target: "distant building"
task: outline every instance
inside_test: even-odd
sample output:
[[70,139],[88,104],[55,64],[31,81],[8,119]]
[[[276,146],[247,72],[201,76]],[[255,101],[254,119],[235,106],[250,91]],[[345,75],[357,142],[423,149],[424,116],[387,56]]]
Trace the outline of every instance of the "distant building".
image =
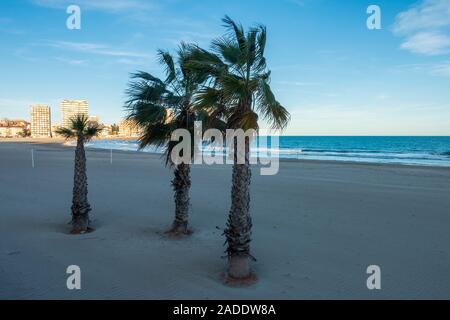
[[69,127],[71,124],[71,119],[76,116],[79,115],[84,115],[88,118],[88,102],[85,100],[63,100],[61,103],[61,126],[64,127]]
[[58,134],[56,132],[60,127],[61,126],[57,123],[53,123],[51,127],[52,135],[52,136],[56,137],[54,136],[58,136]]
[[170,109],[166,109],[166,119],[165,123],[167,124],[174,120],[175,115],[173,111],[173,109],[169,108]]
[[31,137],[52,137],[51,124],[51,118],[50,107],[46,105],[41,105],[35,104],[37,105],[31,105]]
[[90,115],[89,120],[90,123],[99,125],[100,124],[99,117],[97,116],[91,116]]
[[119,123],[119,135],[121,136],[132,137],[136,137],[140,136],[142,132],[142,128],[139,127],[134,121],[130,120],[124,120]]
[[110,125],[101,124],[100,127],[102,130],[99,134],[100,137],[107,137],[111,135],[111,133],[112,129]]
[[30,130],[30,123],[24,120],[10,120],[4,119],[6,120],[0,120],[0,137],[6,137],[10,138],[23,136],[26,130]]

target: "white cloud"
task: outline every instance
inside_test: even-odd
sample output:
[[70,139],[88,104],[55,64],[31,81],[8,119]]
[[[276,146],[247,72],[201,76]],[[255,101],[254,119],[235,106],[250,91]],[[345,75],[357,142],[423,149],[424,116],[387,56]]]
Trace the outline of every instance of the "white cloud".
[[408,33],[420,30],[426,29],[441,28],[450,25],[450,0],[423,0],[420,4],[412,7],[408,10],[401,13],[397,16],[393,31],[400,34]]
[[134,59],[124,58],[120,58],[116,60],[117,63],[126,65],[137,66],[144,65],[146,64],[145,61],[144,61],[140,59]]
[[50,46],[55,48],[62,49],[90,54],[117,57],[128,58],[132,58],[151,59],[154,57],[148,54],[139,52],[117,49],[104,44],[94,43],[69,42],[67,41],[55,41],[49,43]]
[[438,75],[449,77],[450,77],[450,61],[449,61],[433,66],[431,69],[433,74]]
[[0,17],[0,32],[13,35],[22,35],[26,33],[15,27],[15,24],[13,19],[6,17]]
[[310,0],[286,0],[290,3],[300,6],[302,6],[302,7],[306,5],[306,3]]
[[450,53],[450,35],[449,31],[450,21],[450,0],[422,0],[422,1],[397,15],[393,30],[396,35],[405,37],[403,42],[401,48],[415,53],[427,55],[438,55]]
[[285,85],[302,87],[313,86],[321,86],[321,83],[315,82],[311,82],[293,81],[277,81],[276,83],[280,85]]
[[[77,0],[75,4],[79,6],[83,9],[104,11],[115,12],[135,10],[148,10],[154,7],[153,1],[145,0]],[[41,6],[52,8],[66,8],[70,5],[75,3],[73,0],[30,0],[35,4]]]
[[55,57],[56,60],[66,64],[78,66],[81,65],[85,65],[87,61],[85,60],[74,59],[70,59],[59,57]]
[[438,55],[445,54],[450,52],[450,36],[437,32],[420,32],[408,38],[401,44],[401,48],[408,50],[412,52],[427,55]]
[[438,63],[426,63],[406,64],[397,66],[395,69],[391,69],[391,71],[398,72],[414,72],[436,76],[450,77],[450,61],[446,61]]

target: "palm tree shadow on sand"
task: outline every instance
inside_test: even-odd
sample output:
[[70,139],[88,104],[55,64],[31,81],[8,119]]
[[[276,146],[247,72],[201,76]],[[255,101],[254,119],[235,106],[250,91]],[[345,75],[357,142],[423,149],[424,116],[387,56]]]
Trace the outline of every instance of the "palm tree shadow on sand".
[[141,230],[142,234],[142,235],[146,237],[152,237],[156,236],[158,240],[181,240],[189,238],[194,234],[195,230],[189,228],[185,231],[177,233],[173,232],[172,228],[148,227]]

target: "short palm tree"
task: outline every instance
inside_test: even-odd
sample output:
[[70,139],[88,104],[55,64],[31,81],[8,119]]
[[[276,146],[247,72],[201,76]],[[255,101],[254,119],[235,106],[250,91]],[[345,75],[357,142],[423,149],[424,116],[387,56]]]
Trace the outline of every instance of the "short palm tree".
[[88,189],[86,163],[86,158],[84,144],[100,133],[101,129],[95,124],[91,124],[86,115],[78,115],[71,119],[70,127],[64,128],[59,128],[56,133],[68,139],[76,139],[77,142],[75,152],[74,181],[71,212],[72,210],[72,234],[82,234],[93,230],[90,226],[89,212],[91,211],[91,207],[88,201]]
[[[289,113],[276,99],[270,87],[270,72],[267,68],[265,56],[266,36],[266,29],[263,25],[254,27],[245,32],[242,26],[237,24],[227,16],[223,20],[228,34],[212,42],[212,52],[197,48],[191,54],[189,66],[198,73],[209,76],[210,85],[202,89],[197,96],[197,108],[206,109],[211,117],[218,117],[226,120],[228,129],[258,130],[259,126],[258,121],[260,116],[270,124],[273,129],[282,129],[286,127],[290,119]],[[251,173],[249,159],[250,148],[248,140],[244,151],[245,163],[238,163],[235,156],[232,179],[231,204],[227,226],[224,233],[226,237],[228,260],[228,276],[229,280],[245,281],[253,278],[250,267],[251,254],[250,249],[252,222],[250,214],[250,191]]]
[[[170,140],[172,133],[178,129],[184,129],[189,131],[193,138],[194,123],[198,115],[192,107],[193,98],[203,80],[186,68],[187,63],[192,46],[182,43],[178,49],[176,61],[169,52],[158,50],[159,63],[164,67],[166,79],[162,80],[146,72],[138,72],[132,75],[132,79],[127,90],[128,100],[125,105],[128,112],[128,119],[132,120],[143,130],[139,140],[141,149],[150,145],[165,148],[166,164],[174,167],[174,177],[172,182],[175,204],[175,217],[171,229],[168,233],[176,236],[191,234],[188,225],[189,207],[190,203],[189,192],[191,184],[190,171],[190,164],[185,162],[174,164],[171,157],[171,153],[176,143]],[[191,160],[195,152],[192,144]]]

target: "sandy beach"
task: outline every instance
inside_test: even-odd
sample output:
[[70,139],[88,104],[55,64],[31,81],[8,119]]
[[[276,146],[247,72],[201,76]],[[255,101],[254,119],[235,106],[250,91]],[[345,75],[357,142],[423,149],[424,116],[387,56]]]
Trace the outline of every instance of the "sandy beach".
[[[260,281],[252,287],[236,289],[224,286],[220,279],[225,266],[222,230],[225,225],[230,202],[231,166],[195,166],[192,172],[191,211],[190,222],[194,232],[191,238],[180,240],[167,239],[163,234],[172,222],[174,207],[171,185],[172,171],[164,167],[159,155],[129,152],[114,152],[112,165],[109,151],[88,150],[89,199],[93,208],[92,217],[96,232],[80,236],[68,235],[69,228],[73,170],[73,149],[59,144],[27,143],[4,141],[0,143],[0,299],[317,299],[379,299],[388,298],[411,299],[450,299],[450,168],[358,164],[312,161],[282,161],[277,176],[261,176],[254,169],[251,210],[254,224],[252,253],[258,260],[253,264]],[[369,291],[366,286],[366,268],[370,265],[380,265],[382,274],[382,291]],[[82,274],[82,290],[70,292],[66,287],[66,267],[79,264]],[[35,168],[31,164],[31,148],[34,148]]]

